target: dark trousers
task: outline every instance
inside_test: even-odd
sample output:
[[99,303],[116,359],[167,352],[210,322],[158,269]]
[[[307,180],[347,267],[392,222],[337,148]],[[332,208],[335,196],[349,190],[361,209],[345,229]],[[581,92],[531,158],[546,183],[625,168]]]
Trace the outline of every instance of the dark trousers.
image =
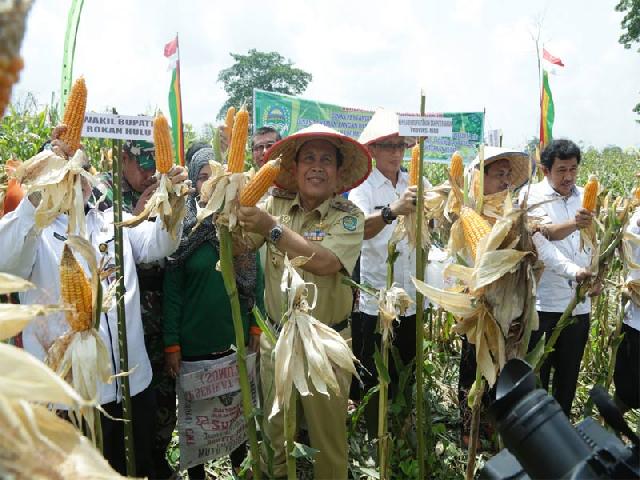
[[[132,403],[133,431],[136,466],[136,477],[142,477],[157,478],[153,466],[153,447],[154,437],[149,433],[154,431],[156,408],[155,394],[151,388],[147,388],[131,398]],[[104,456],[113,468],[122,475],[126,475],[126,468],[124,442],[124,422],[111,420],[101,415],[101,421],[104,445]],[[122,403],[111,402],[102,406],[109,415],[117,419],[122,419]]]
[[[475,345],[471,344],[464,334],[462,338],[461,353],[459,367],[458,394],[459,408],[461,420],[461,432],[463,436],[470,434],[472,413],[471,409],[468,404],[468,397],[470,389],[475,381],[477,366]],[[495,398],[495,386],[489,390],[485,389],[482,400],[483,411],[486,412]],[[486,422],[481,425],[482,429],[487,432],[491,430]]]
[[619,346],[617,353],[614,374],[614,381],[616,392],[616,396],[624,405],[624,409],[636,408],[640,408],[640,332],[627,324],[623,324],[621,332],[624,336],[622,341]]
[[[361,312],[359,315],[360,319],[360,329],[354,329],[352,323],[352,345],[359,345],[359,352],[354,349],[354,354],[366,370],[361,376],[364,384],[365,392],[378,383],[378,376],[374,358],[375,348],[381,349],[381,335],[375,332],[379,317],[365,314]],[[394,335],[392,343],[397,349],[402,362],[405,366],[415,359],[416,351],[416,315],[405,317],[400,317],[400,322],[394,324]],[[378,395],[377,393],[370,398],[365,410],[365,417],[370,437],[377,435],[378,411]],[[398,387],[399,373],[392,356],[389,355],[389,372],[391,380],[389,387],[389,395],[392,399]],[[356,339],[357,334],[361,337]]]
[[[247,445],[245,442],[236,449],[230,453],[230,457],[232,466],[235,469],[239,468],[242,464],[247,453]],[[186,471],[188,471],[189,480],[204,480],[206,476],[204,466],[205,465],[201,464],[190,468]]]
[[[543,388],[548,390],[551,370],[554,369],[552,388],[552,394],[563,409],[564,413],[569,417],[573,400],[575,395],[580,366],[589,331],[589,314],[574,316],[574,322],[565,328],[560,335],[554,347],[554,351],[549,355],[540,370],[540,379]],[[544,333],[547,342],[563,313],[556,312],[539,312],[539,329],[532,332],[529,344],[529,352],[534,348]]]

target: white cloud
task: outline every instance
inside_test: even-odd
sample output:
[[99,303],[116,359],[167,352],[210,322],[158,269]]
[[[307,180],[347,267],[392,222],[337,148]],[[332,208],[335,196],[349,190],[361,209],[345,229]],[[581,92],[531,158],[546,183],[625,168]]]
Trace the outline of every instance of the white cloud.
[[[273,0],[269,3],[238,0],[233,2],[149,0],[112,0],[108,2],[85,2],[78,38],[75,74],[85,74],[89,89],[89,106],[98,110],[110,105],[125,113],[138,113],[157,106],[165,109],[169,82],[162,48],[178,31],[180,35],[184,120],[197,126],[213,121],[226,96],[217,79],[218,71],[233,64],[228,52],[245,53],[251,48],[278,52],[314,76],[304,96],[325,102],[365,108],[383,106],[400,111],[417,110],[420,90],[425,87],[428,111],[487,111],[487,125],[504,130],[506,143],[517,146],[538,133],[538,80],[534,45],[530,35],[534,19],[543,16],[543,40],[551,52],[567,63],[562,75],[551,79],[557,115],[555,133],[600,146],[613,143],[623,146],[638,145],[640,129],[630,108],[640,100],[636,78],[640,78],[640,64],[637,52],[625,50],[618,43],[621,15],[614,12],[612,2],[595,2],[587,9],[580,0],[548,3],[459,0],[452,2],[397,1]],[[37,0],[30,15],[23,53],[27,65],[15,93],[34,92],[42,103],[48,102],[52,91],[58,92],[67,13],[56,0]]]

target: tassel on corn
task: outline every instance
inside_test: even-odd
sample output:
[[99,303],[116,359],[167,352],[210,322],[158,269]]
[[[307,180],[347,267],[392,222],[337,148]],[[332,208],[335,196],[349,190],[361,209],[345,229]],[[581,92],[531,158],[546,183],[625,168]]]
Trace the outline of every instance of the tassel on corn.
[[479,241],[491,232],[491,228],[488,222],[474,210],[471,208],[465,206],[461,208],[460,217],[462,225],[465,242],[465,246],[469,249],[474,260],[476,258],[477,248]]
[[584,188],[583,197],[583,202],[582,207],[592,212],[595,211],[596,205],[597,195],[599,186],[597,178],[595,175],[590,175],[587,183]]
[[73,254],[69,246],[65,244],[60,266],[61,297],[64,304],[75,307],[75,312],[66,312],[66,319],[73,331],[81,331],[88,330],[92,325],[92,291],[90,283],[83,270]]
[[255,206],[273,183],[278,175],[281,167],[280,162],[280,157],[269,161],[260,169],[256,175],[243,189],[240,196],[240,205],[245,207],[250,206]]
[[174,160],[171,135],[167,119],[162,113],[158,113],[154,120],[153,127],[153,134],[155,149],[155,154],[156,168],[159,173],[166,174],[173,166]]
[[75,82],[68,97],[64,114],[63,122],[68,128],[63,132],[60,137],[69,147],[72,155],[79,148],[81,135],[86,107],[87,97],[87,90],[84,78],[80,77]]
[[236,113],[233,125],[233,129],[228,156],[228,166],[227,170],[231,173],[240,173],[244,171],[245,150],[248,134],[248,126],[249,114],[244,106]]
[[451,158],[450,163],[449,171],[451,178],[455,181],[458,186],[462,186],[463,182],[463,159],[460,153],[457,151],[453,153]]
[[409,171],[409,186],[414,186],[418,184],[420,153],[419,149],[419,145],[417,142],[416,145],[412,148],[411,153],[411,161]]
[[231,141],[232,134],[234,122],[234,118],[236,114],[236,110],[235,107],[229,107],[226,114],[225,123],[225,133],[227,137],[227,141]]

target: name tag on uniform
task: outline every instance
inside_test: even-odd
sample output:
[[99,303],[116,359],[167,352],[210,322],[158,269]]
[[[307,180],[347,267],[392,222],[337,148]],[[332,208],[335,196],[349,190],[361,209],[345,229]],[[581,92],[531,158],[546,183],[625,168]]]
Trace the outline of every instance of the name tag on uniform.
[[322,241],[324,238],[326,234],[325,234],[324,230],[320,229],[321,228],[316,228],[316,229],[309,231],[303,232],[303,236],[306,240],[311,241]]

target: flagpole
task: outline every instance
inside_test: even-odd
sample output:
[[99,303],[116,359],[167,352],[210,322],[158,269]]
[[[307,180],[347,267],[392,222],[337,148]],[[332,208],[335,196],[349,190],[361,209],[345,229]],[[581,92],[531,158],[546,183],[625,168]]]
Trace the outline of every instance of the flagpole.
[[183,117],[182,106],[180,72],[180,53],[178,32],[176,32],[176,53],[177,57],[176,68],[176,81],[178,86],[177,97],[177,106],[179,118],[178,129],[178,144],[179,148],[177,153],[180,165],[185,166],[184,149],[184,138]]

